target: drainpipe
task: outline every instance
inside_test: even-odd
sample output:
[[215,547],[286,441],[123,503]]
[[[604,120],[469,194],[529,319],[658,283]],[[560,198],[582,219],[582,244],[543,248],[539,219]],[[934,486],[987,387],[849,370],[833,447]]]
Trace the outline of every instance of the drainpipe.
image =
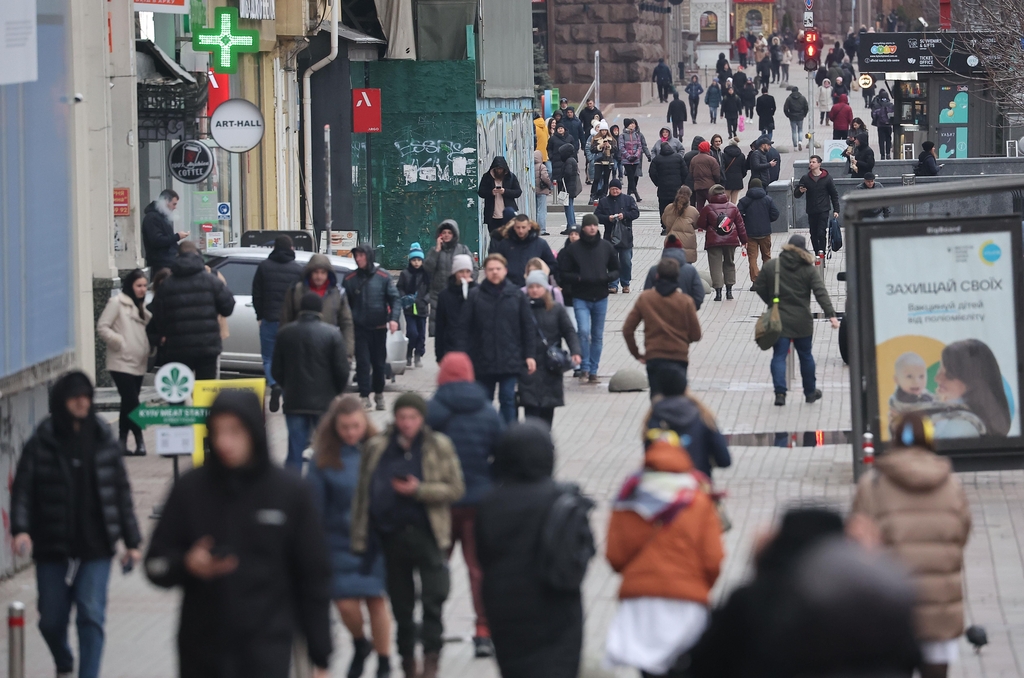
[[313,188],[312,173],[312,158],[311,151],[312,141],[311,118],[311,79],[312,75],[332,62],[337,58],[339,50],[339,38],[338,27],[340,20],[340,9],[341,0],[333,0],[331,18],[331,49],[328,55],[308,68],[303,75],[303,92],[302,96],[303,116],[302,124],[303,129],[304,173],[303,179],[309,229],[313,230],[312,192]]

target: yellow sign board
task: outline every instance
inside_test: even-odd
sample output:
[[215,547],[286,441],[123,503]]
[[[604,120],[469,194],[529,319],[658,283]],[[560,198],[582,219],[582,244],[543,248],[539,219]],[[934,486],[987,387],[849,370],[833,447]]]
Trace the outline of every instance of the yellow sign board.
[[[219,380],[196,380],[192,396],[192,405],[196,407],[210,407],[220,392],[231,390],[249,391],[256,395],[260,403],[264,402],[266,383],[266,378],[247,378],[245,379]],[[200,467],[204,462],[205,456],[204,452],[207,435],[207,427],[203,425],[194,425],[195,445],[192,457],[194,467]]]

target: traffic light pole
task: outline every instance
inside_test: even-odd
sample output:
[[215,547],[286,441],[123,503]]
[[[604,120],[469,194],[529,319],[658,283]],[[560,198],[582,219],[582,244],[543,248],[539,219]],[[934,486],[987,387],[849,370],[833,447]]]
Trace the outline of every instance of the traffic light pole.
[[815,121],[818,116],[816,108],[816,94],[814,82],[815,72],[807,72],[808,80],[808,98],[813,103],[809,106],[810,112],[810,122],[808,128],[808,160],[810,160],[810,156],[816,154],[815,145]]

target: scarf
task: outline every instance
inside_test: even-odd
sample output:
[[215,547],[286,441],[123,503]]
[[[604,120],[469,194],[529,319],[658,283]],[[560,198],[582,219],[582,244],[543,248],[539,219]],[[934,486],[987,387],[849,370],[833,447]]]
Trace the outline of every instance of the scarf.
[[632,476],[626,480],[613,506],[614,510],[635,512],[648,523],[670,523],[678,513],[692,504],[700,487],[700,482],[693,473],[674,473],[646,470]]
[[324,297],[328,289],[330,283],[329,279],[321,286],[316,286],[310,283],[309,287],[311,291],[315,293],[322,298]]

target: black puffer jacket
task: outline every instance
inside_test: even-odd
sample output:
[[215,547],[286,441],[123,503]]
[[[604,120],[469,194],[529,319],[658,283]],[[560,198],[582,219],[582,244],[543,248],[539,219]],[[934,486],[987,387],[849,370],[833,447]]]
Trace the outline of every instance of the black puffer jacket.
[[738,201],[737,206],[743,217],[748,238],[758,238],[770,236],[772,232],[772,223],[780,218],[780,212],[772,199],[763,188],[754,187],[749,189],[746,195]]
[[429,402],[426,420],[431,430],[447,435],[455,446],[464,479],[465,495],[452,506],[475,506],[493,487],[491,460],[494,447],[505,426],[504,422],[492,405],[492,398],[477,382],[449,382],[439,386],[434,396]]
[[722,172],[724,175],[724,186],[728,191],[741,190],[744,186],[744,179],[747,173],[746,160],[742,151],[737,144],[730,143],[723,150]]
[[176,257],[179,238],[178,234],[174,231],[172,222],[159,211],[154,200],[145,208],[141,228],[145,252],[146,264],[154,271],[160,268],[170,267]]
[[[448,286],[438,296],[436,312],[435,353],[438,364],[447,352],[461,350],[464,333],[462,329],[463,309],[466,299],[463,295],[462,283],[450,277]],[[467,284],[470,291],[478,285],[475,281],[471,281]]]
[[463,309],[461,322],[462,330],[458,345],[472,358],[475,375],[519,375],[525,364],[525,359],[535,355],[535,333],[528,301],[518,286],[507,279],[497,286],[486,280],[470,292]]
[[582,233],[579,241],[568,244],[560,255],[559,262],[563,283],[571,287],[573,297],[588,301],[599,301],[608,297],[608,283],[619,279],[619,261],[617,252],[608,240],[604,240],[598,233],[592,236]]
[[538,567],[540,536],[547,515],[560,492],[553,479],[554,449],[549,435],[533,422],[515,425],[500,440],[494,453],[494,472],[499,485],[479,504],[475,527],[478,558],[483,572],[483,598],[501,675],[505,678],[574,678],[578,676],[583,634],[583,613],[580,591],[556,591],[545,585]]
[[352,314],[355,328],[379,328],[384,326],[390,321],[398,322],[401,312],[401,306],[396,285],[388,272],[375,266],[373,250],[369,248],[357,248],[353,249],[353,254],[361,251],[366,255],[367,263],[366,268],[359,268],[345,276],[342,283]]
[[326,412],[332,399],[343,392],[348,383],[349,365],[343,337],[339,329],[322,321],[320,314],[313,311],[301,311],[297,321],[282,327],[277,334],[272,363],[272,377],[284,390],[284,414],[307,414],[318,415]]
[[[224,468],[215,452],[209,454],[204,465],[183,475],[171,488],[145,558],[145,573],[157,587],[183,587],[178,637],[179,675],[209,678],[231,675],[253,678],[283,678],[288,675],[295,635],[305,638],[311,663],[326,669],[332,649],[330,622],[330,571],[324,531],[308,485],[298,474],[274,466],[270,461],[261,404],[252,393],[229,391],[220,394],[211,408],[210,418],[222,413],[237,415],[249,432],[253,443],[254,461],[240,469]],[[205,581],[193,576],[185,567],[185,554],[201,537],[213,538],[215,551],[236,556],[239,566],[229,574]]]
[[563,374],[552,372],[545,367],[547,349],[540,337],[541,332],[549,345],[562,347],[567,346],[570,355],[582,355],[579,338],[565,308],[560,304],[554,303],[551,309],[545,308],[544,299],[531,300],[530,304],[533,315],[539,329],[534,330],[537,336],[534,357],[538,367],[532,375],[523,370],[519,376],[518,385],[519,401],[521,405],[545,408],[562,407],[564,402]]
[[400,294],[402,310],[405,314],[420,317],[427,317],[430,312],[430,299],[429,290],[430,276],[423,267],[415,268],[411,263],[400,273],[398,282],[396,286]]
[[545,262],[551,271],[557,273],[557,262],[547,242],[540,237],[540,226],[534,222],[525,238],[520,238],[512,227],[508,228],[500,241],[492,241],[489,253],[498,253],[504,256],[507,261],[507,278],[520,287],[525,286],[525,270],[527,262],[533,258],[539,258]]
[[[34,560],[63,560],[73,555],[73,542],[83,501],[74,497],[75,485],[68,439],[72,436],[72,421],[65,404],[69,391],[84,382],[91,393],[91,387],[86,376],[78,371],[63,375],[54,385],[49,396],[50,416],[42,421],[24,447],[11,488],[10,531],[12,537],[25,532],[32,538]],[[141,537],[133,508],[131,490],[122,456],[123,450],[109,426],[94,414],[90,413],[91,422],[84,426],[81,435],[95,435],[95,441],[88,447],[94,450],[92,465],[97,496],[92,499],[97,504],[111,555],[120,539],[128,549],[139,548]]]
[[481,178],[478,188],[478,195],[484,202],[484,218],[490,218],[494,211],[495,196],[492,192],[495,187],[495,179],[491,172],[498,167],[504,170],[502,185],[505,191],[502,195],[505,208],[511,207],[518,212],[516,200],[522,195],[522,189],[516,175],[511,172],[506,161],[503,156],[495,156],[489,169]]
[[[561,181],[563,174],[563,165],[564,161],[567,157],[576,155],[572,139],[568,134],[562,135],[555,134],[548,138],[548,155],[549,159],[552,164],[551,179],[557,181]],[[568,153],[562,155],[561,150],[564,145],[568,145],[570,149]]]
[[649,172],[650,179],[658,188],[657,194],[660,201],[673,201],[678,190],[684,183],[687,177],[687,168],[682,156],[674,151],[669,144],[663,144],[657,156],[652,160]]
[[227,317],[232,314],[235,302],[232,292],[214,274],[207,272],[202,257],[196,253],[180,254],[171,266],[172,275],[166,279],[157,291],[151,309],[153,313],[149,332],[154,335],[167,338],[162,348],[165,359],[171,361],[187,358],[220,355],[222,344],[218,315]]
[[295,251],[290,249],[274,249],[265,261],[261,262],[254,275],[252,285],[252,301],[257,320],[265,320],[271,322],[281,321],[281,313],[288,291],[301,278],[302,266],[295,261]]

